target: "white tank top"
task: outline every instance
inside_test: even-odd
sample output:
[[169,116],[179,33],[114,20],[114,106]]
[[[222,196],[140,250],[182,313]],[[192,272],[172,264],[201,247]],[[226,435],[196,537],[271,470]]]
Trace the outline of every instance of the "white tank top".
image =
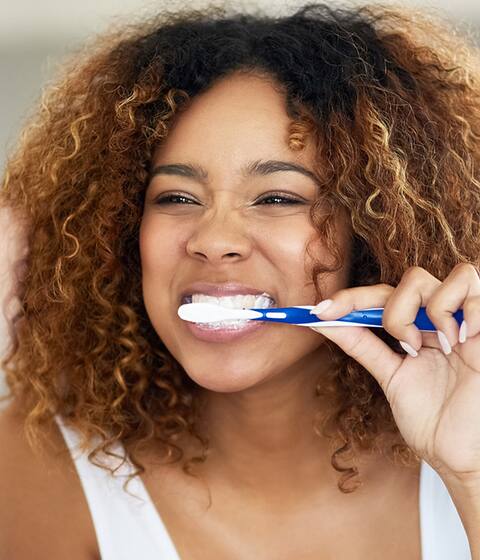
[[[181,560],[171,538],[140,477],[135,476],[127,486],[128,494],[122,487],[133,467],[130,462],[125,462],[116,472],[114,477],[106,470],[90,463],[86,454],[76,449],[80,439],[76,431],[64,423],[58,414],[55,418],[69,449],[80,479],[92,519],[102,560],[130,560],[135,557],[141,560]],[[471,560],[470,550],[466,534],[455,506],[441,478],[427,463],[422,461],[420,473],[419,504],[422,560]],[[103,456],[98,462],[108,462],[114,468],[121,462],[113,457]],[[125,453],[123,446],[119,442],[110,449],[123,457]]]

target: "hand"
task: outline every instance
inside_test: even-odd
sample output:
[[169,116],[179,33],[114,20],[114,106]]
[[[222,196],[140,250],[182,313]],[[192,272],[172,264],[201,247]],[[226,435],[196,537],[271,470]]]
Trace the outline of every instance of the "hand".
[[[400,432],[408,445],[440,474],[468,481],[480,478],[480,279],[474,265],[462,263],[455,266],[443,283],[421,267],[410,267],[403,275],[397,287],[381,284],[343,289],[330,296],[333,304],[317,316],[323,320],[335,320],[355,310],[374,307],[384,307],[382,320],[383,328],[394,337],[411,345],[419,353],[416,357],[396,353],[367,327],[310,327],[332,341],[369,371],[377,380],[385,394]],[[420,332],[413,322],[421,306],[426,307],[426,313],[439,332]],[[459,325],[451,315],[462,308],[467,328],[467,340],[462,343],[458,343]],[[440,342],[440,331],[444,333],[452,350],[447,355]]]

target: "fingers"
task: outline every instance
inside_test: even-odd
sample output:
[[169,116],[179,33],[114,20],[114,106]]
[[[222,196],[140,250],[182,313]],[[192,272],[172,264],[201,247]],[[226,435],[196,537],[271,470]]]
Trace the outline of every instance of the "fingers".
[[422,333],[414,323],[420,307],[426,307],[427,316],[432,319],[428,312],[428,303],[442,284],[437,278],[421,267],[411,267],[405,271],[399,283],[384,307],[382,322],[384,329],[401,342],[406,342],[416,353],[422,347]]
[[456,320],[452,315],[459,309],[463,309],[465,324],[462,328],[462,333],[469,337],[475,336],[480,330],[480,278],[474,266],[467,263],[460,263],[454,267],[447,277],[431,297],[426,306],[426,313],[439,332],[439,341],[441,342],[442,332],[451,348],[459,342],[460,329]]
[[[436,339],[445,354],[450,353],[452,347],[459,342],[460,329],[457,321],[452,315],[463,308],[464,322],[461,334],[469,338],[480,333],[480,278],[475,267],[467,263],[460,263],[454,267],[446,279],[442,282],[423,268],[415,266],[406,270],[399,283],[395,288],[387,284],[342,289],[331,296],[332,304],[321,313],[315,313],[321,320],[334,320],[356,310],[374,307],[383,307],[382,326],[387,332],[400,341],[407,342],[416,352],[422,347],[422,333],[414,323],[420,307],[425,307],[426,314],[437,330]],[[423,337],[432,333],[424,333]]]
[[318,312],[315,310],[322,305],[322,301],[310,311],[316,315],[323,320],[334,320],[348,314],[352,311],[374,307],[383,307],[394,290],[393,287],[387,284],[378,284],[373,286],[364,286],[342,289],[338,291],[330,297],[331,303],[324,311]]

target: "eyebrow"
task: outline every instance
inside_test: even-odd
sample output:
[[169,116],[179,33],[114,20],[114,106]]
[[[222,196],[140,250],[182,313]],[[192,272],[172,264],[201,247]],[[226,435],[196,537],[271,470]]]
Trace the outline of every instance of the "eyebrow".
[[[248,162],[241,170],[242,177],[253,176],[265,176],[277,172],[294,171],[308,177],[315,182],[316,186],[321,186],[320,180],[313,172],[299,164],[290,162],[275,160],[269,160],[265,161],[259,160]],[[183,164],[177,163],[172,164],[167,164],[154,167],[149,178],[152,178],[157,175],[178,175],[194,179],[205,185],[208,183],[209,177],[208,173],[202,166],[188,163]]]

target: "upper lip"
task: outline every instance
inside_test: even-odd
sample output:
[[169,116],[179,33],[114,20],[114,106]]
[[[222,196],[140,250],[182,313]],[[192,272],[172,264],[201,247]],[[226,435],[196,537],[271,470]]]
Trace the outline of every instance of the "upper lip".
[[266,292],[271,298],[275,300],[274,296],[268,291],[264,289],[260,289],[247,285],[235,282],[220,283],[202,282],[194,282],[183,289],[180,295],[181,300],[186,296],[198,293],[218,297],[224,296],[245,295],[251,294],[254,295],[259,295]]

